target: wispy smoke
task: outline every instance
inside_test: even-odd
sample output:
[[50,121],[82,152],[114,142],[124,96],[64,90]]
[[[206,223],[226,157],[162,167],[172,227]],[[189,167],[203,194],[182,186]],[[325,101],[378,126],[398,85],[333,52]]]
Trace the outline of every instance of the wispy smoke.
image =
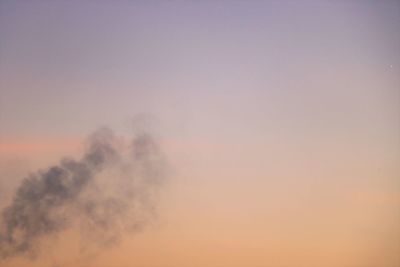
[[159,186],[165,178],[166,168],[164,157],[152,135],[143,131],[138,133],[131,142],[115,136],[109,128],[102,128],[89,136],[84,156],[79,160],[68,158],[62,159],[59,164],[26,177],[17,189],[11,204],[2,211],[0,234],[0,260],[15,255],[35,254],[42,240],[49,236],[54,235],[74,226],[78,226],[82,236],[89,239],[93,238],[106,244],[115,242],[123,232],[141,229],[154,215],[155,197]]

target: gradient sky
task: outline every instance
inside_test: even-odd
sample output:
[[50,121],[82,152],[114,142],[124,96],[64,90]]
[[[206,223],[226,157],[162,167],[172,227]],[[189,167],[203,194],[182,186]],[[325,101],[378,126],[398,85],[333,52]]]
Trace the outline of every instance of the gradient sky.
[[107,124],[121,133],[129,133],[132,119],[140,113],[152,118],[174,172],[161,197],[159,220],[143,232],[127,236],[120,245],[85,256],[76,247],[77,234],[71,231],[33,262],[28,259],[12,259],[0,265],[10,267],[40,266],[87,267],[237,267],[398,267],[400,261],[400,1],[89,1],[13,1],[1,0],[0,9],[0,207],[7,205],[17,185],[27,174],[56,162],[64,155],[80,155],[82,138],[99,126]]

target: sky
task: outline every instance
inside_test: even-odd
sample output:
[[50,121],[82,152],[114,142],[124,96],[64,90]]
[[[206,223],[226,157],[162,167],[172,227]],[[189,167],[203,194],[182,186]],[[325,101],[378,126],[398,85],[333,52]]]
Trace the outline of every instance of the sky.
[[397,267],[400,263],[400,67],[400,1],[155,1],[14,1],[2,0],[0,8],[0,208],[8,206],[20,182],[30,174],[57,163],[64,156],[78,157],[82,154],[84,137],[105,124],[121,135],[131,135],[138,117],[148,120],[171,167],[171,174],[160,192],[157,219],[140,232],[124,235],[118,244],[95,251],[78,248],[80,233],[74,227],[44,242],[42,252],[34,259],[22,256],[0,261],[0,266],[17,267],[35,266],[90,267],[243,267]]

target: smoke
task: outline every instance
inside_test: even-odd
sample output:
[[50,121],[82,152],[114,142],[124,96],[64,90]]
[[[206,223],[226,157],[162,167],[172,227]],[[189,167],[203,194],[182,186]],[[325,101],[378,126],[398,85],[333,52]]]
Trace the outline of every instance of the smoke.
[[38,252],[41,241],[47,237],[54,236],[68,229],[77,226],[84,240],[93,240],[104,245],[113,244],[127,231],[137,231],[141,229],[154,217],[157,192],[166,176],[166,164],[165,159],[154,137],[149,133],[142,131],[136,134],[131,141],[118,137],[108,128],[101,128],[89,136],[83,156],[78,160],[70,158],[64,158],[57,165],[48,167],[45,171],[39,171],[25,178],[16,191],[12,201],[1,213],[0,238],[0,260],[11,256],[34,255]]

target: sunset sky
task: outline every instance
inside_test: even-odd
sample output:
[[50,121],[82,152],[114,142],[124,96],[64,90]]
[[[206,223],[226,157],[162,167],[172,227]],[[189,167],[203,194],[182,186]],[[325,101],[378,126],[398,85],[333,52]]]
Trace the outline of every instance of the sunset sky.
[[21,181],[31,173],[48,168],[65,156],[80,158],[86,136],[102,125],[110,126],[117,134],[129,136],[137,118],[146,118],[169,162],[168,180],[162,186],[157,203],[157,218],[140,231],[125,234],[117,244],[99,249],[82,243],[78,229],[72,228],[42,240],[36,259],[22,255],[0,260],[0,267],[321,267],[400,267],[400,2],[395,0],[365,1],[134,1],[123,0],[23,1],[1,0],[0,5],[0,210],[9,205]]

